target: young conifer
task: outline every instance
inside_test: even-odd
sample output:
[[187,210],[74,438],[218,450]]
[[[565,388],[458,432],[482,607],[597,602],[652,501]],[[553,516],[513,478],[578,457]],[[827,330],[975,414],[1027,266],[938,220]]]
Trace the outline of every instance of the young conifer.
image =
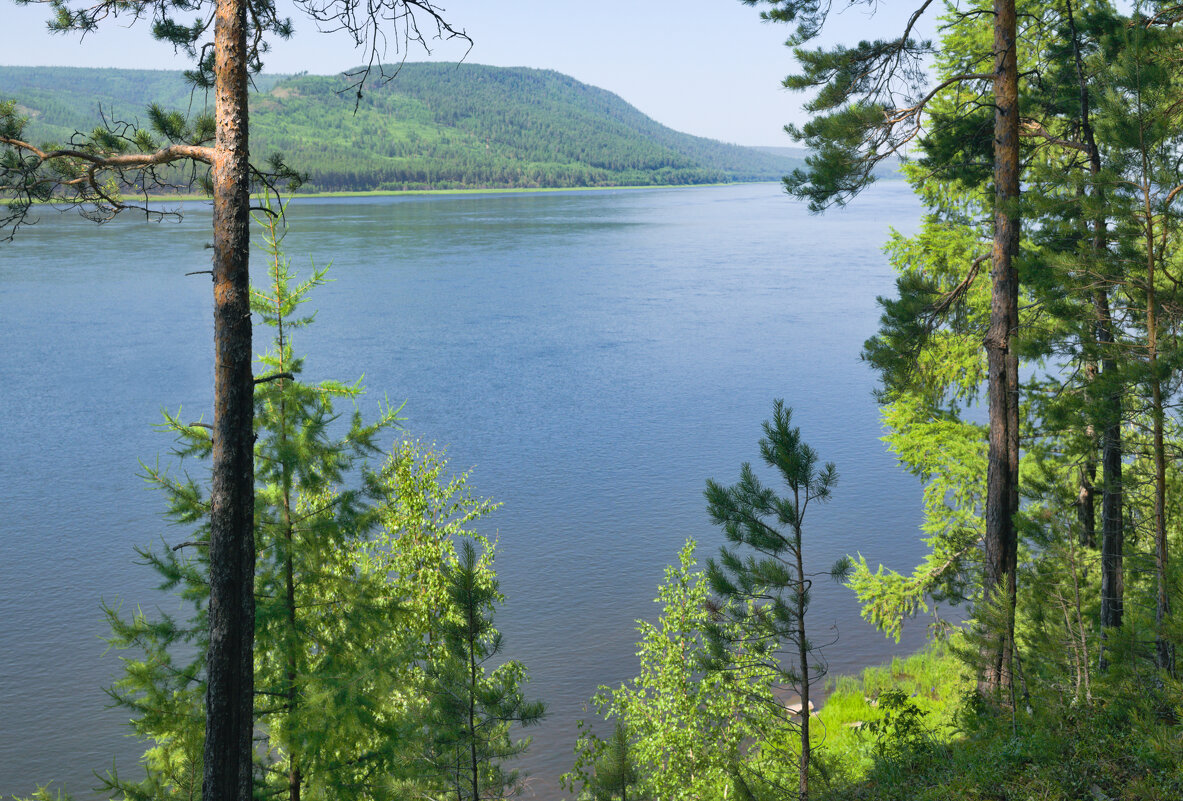
[[[363,459],[378,450],[378,436],[397,424],[396,410],[387,408],[370,424],[356,412],[344,427],[333,402],[358,398],[362,387],[333,381],[310,384],[299,380],[305,363],[294,352],[290,335],[313,321],[297,312],[311,289],[325,282],[323,269],[296,284],[280,247],[282,236],[272,216],[265,219],[264,247],[269,257],[268,286],[252,292],[252,311],[275,332],[272,350],[260,357],[262,373],[255,386],[255,512],[256,572],[255,727],[266,748],[256,748],[256,790],[297,801],[308,787],[325,797],[356,797],[368,778],[388,771],[399,724],[380,711],[394,690],[386,679],[393,663],[405,660],[401,642],[389,634],[399,627],[400,607],[382,577],[359,570],[353,558],[356,544],[367,539],[381,519],[373,500],[378,481],[365,470]],[[204,732],[205,644],[207,637],[209,502],[205,486],[187,472],[179,477],[157,467],[145,467],[147,481],[166,492],[171,521],[195,529],[185,541],[159,551],[143,549],[140,553],[162,578],[161,590],[177,593],[193,611],[185,620],[164,613],[154,621],[141,611],[129,620],[107,608],[113,646],[141,651],[141,657],[125,658],[125,674],[109,691],[116,703],[131,710],[135,734],[152,743],[142,759],[146,777],[132,783],[111,772],[106,789],[133,799],[200,794]],[[166,414],[166,429],[177,435],[176,455],[184,459],[209,459],[212,433],[204,423],[185,423],[179,414]],[[362,469],[361,488],[346,487],[352,472]]]
[[[802,440],[799,428],[791,426],[791,410],[777,399],[772,420],[764,422],[760,450],[763,461],[779,473],[789,494],[781,497],[757,478],[749,463],[743,464],[739,483],[726,488],[708,479],[706,494],[711,521],[722,527],[730,547],[721,547],[719,561],[711,560],[706,571],[713,591],[723,600],[719,615],[735,624],[731,627],[716,625],[711,630],[711,652],[718,663],[738,662],[756,665],[778,682],[795,689],[800,697],[798,799],[806,801],[809,792],[811,687],[825,672],[817,663],[816,649],[806,634],[805,617],[809,604],[812,575],[805,571],[803,552],[803,522],[810,503],[827,501],[838,478],[833,462],[819,468],[817,453]],[[830,572],[836,578],[844,577],[850,565],[844,558]],[[739,548],[755,552],[745,558]]]
[[526,700],[522,687],[528,680],[524,665],[512,659],[489,671],[486,665],[502,653],[502,637],[493,624],[494,605],[503,599],[491,567],[492,551],[488,547],[479,556],[472,539],[463,539],[457,559],[445,568],[446,587],[452,614],[442,622],[439,632],[441,646],[427,668],[428,718],[427,748],[423,764],[440,776],[448,788],[446,796],[461,801],[505,798],[518,793],[518,772],[506,769],[502,763],[525,752],[530,738],[512,740],[511,725],[530,726],[541,721],[546,711],[542,702]]

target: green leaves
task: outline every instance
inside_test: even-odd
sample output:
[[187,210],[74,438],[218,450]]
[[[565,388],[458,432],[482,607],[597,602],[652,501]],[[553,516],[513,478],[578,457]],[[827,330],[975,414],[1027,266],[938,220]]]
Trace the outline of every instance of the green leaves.
[[778,706],[768,674],[746,659],[725,660],[719,670],[703,671],[709,652],[707,632],[714,620],[728,632],[736,629],[712,598],[705,575],[695,569],[694,542],[689,540],[679,554],[678,564],[667,568],[656,602],[663,608],[656,622],[638,621],[640,670],[637,677],[615,689],[601,685],[591,702],[595,710],[617,726],[610,740],[599,739],[588,725],[581,721],[574,770],[563,777],[564,787],[582,787],[594,798],[606,797],[603,792],[619,785],[619,777],[632,767],[636,786],[627,793],[630,799],[654,798],[663,801],[702,801],[726,798],[748,786],[767,787],[785,773],[775,738]]
[[[356,412],[344,421],[334,404],[361,396],[360,383],[305,383],[293,339],[314,317],[301,312],[311,290],[325,281],[323,269],[300,281],[290,270],[276,216],[260,217],[268,260],[266,284],[253,288],[251,299],[255,315],[274,332],[271,350],[261,355],[256,386],[255,591],[255,725],[261,739],[256,751],[256,791],[273,797],[289,792],[294,780],[307,796],[325,800],[388,799],[401,787],[418,795],[453,786],[425,755],[443,743],[477,749],[480,786],[500,791],[516,780],[497,763],[522,751],[529,741],[509,738],[509,720],[528,725],[542,717],[542,705],[524,699],[525,668],[512,660],[487,671],[484,664],[498,655],[502,642],[492,623],[492,609],[501,598],[492,568],[492,546],[468,527],[496,505],[470,496],[464,475],[450,477],[441,454],[410,442],[396,445],[381,470],[368,467],[367,458],[383,449],[379,439],[398,425],[397,410],[387,405],[372,423]],[[182,469],[172,472],[144,464],[144,477],[166,495],[169,519],[186,526],[185,542],[138,553],[159,576],[162,590],[179,593],[190,613],[183,617],[105,607],[113,646],[125,652],[123,675],[109,691],[115,702],[129,711],[135,733],[146,742],[143,778],[135,781],[112,771],[105,780],[107,790],[134,800],[200,793],[204,731],[205,643],[207,636],[209,506],[203,482],[184,472],[190,461],[210,458],[210,430],[177,414],[166,414],[164,428],[175,435]],[[468,700],[481,712],[464,734],[457,713],[469,709]]]

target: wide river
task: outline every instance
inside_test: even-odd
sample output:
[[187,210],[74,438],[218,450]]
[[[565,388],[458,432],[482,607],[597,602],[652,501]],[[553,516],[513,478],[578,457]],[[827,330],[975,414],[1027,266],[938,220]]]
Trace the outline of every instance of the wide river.
[[[406,435],[446,446],[453,470],[469,470],[474,492],[505,504],[482,527],[498,544],[496,566],[507,601],[497,612],[508,655],[528,665],[531,696],[547,701],[549,713],[523,762],[538,798],[559,797],[557,776],[570,767],[577,720],[598,684],[617,684],[637,673],[635,620],[655,617],[656,586],[686,538],[696,538],[702,560],[717,551],[723,537],[707,518],[702,490],[707,477],[731,484],[744,461],[757,461],[760,426],[779,396],[792,406],[805,438],[842,476],[830,505],[813,509],[807,521],[808,561],[820,570],[846,552],[909,571],[919,557],[920,487],[884,447],[872,369],[859,361],[861,344],[877,327],[876,295],[893,294],[893,274],[880,249],[892,228],[911,232],[921,213],[906,184],[894,182],[874,186],[848,208],[813,217],[774,184],[672,189],[296,201],[289,208],[288,254],[297,270],[332,261],[331,283],[311,295],[317,322],[295,340],[310,379],[366,377],[361,411],[372,415],[384,398],[403,403]],[[0,249],[0,695],[0,798],[48,782],[90,799],[96,769],[136,775],[139,746],[102,691],[119,672],[119,654],[106,651],[100,600],[127,610],[170,603],[154,592],[155,573],[137,562],[133,548],[184,535],[162,522],[162,498],[137,477],[140,461],[167,463],[171,439],[156,429],[162,408],[184,407],[186,419],[211,414],[212,324],[209,278],[184,273],[208,269],[209,207],[191,202],[181,222],[155,224],[131,217],[100,227],[71,215],[48,214]],[[916,620],[896,646],[862,621],[851,591],[828,583],[817,586],[809,624],[820,634],[836,626],[837,642],[825,650],[833,672],[851,672],[919,647],[926,623]]]

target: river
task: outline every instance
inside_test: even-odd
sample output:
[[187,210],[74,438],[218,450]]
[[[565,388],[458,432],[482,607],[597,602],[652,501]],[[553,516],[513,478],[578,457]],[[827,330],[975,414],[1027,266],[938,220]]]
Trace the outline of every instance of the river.
[[[760,426],[779,396],[793,407],[804,437],[841,475],[832,503],[809,512],[807,560],[820,569],[848,552],[907,571],[919,560],[920,487],[883,446],[873,371],[858,359],[862,343],[877,327],[876,296],[893,293],[893,274],[881,250],[890,228],[915,230],[921,210],[903,182],[878,184],[845,209],[814,217],[773,184],[671,189],[295,200],[285,247],[296,271],[332,261],[331,283],[311,295],[317,322],[296,340],[309,379],[366,377],[361,410],[371,416],[384,399],[403,403],[406,435],[446,446],[452,468],[469,471],[473,491],[505,504],[481,526],[498,544],[496,566],[507,602],[497,611],[508,654],[530,670],[529,695],[546,700],[550,712],[522,763],[538,798],[558,797],[557,775],[570,767],[576,720],[598,683],[616,684],[636,673],[635,619],[655,617],[656,585],[686,538],[694,537],[705,560],[723,539],[708,521],[702,492],[707,478],[734,483],[742,461],[757,461]],[[211,414],[212,318],[208,276],[184,274],[208,269],[209,210],[189,202],[181,222],[152,223],[129,216],[103,226],[51,211],[0,249],[0,433],[0,797],[48,782],[88,799],[97,769],[135,775],[139,746],[102,691],[119,672],[119,654],[106,651],[100,601],[130,609],[171,604],[154,592],[154,573],[136,561],[133,547],[182,537],[162,521],[162,499],[138,477],[140,461],[168,463],[169,437],[157,430],[161,409],[183,407],[186,418]],[[826,652],[832,672],[850,672],[920,646],[925,622],[911,623],[897,646],[861,621],[851,592],[828,584],[815,590],[810,625],[838,636]]]

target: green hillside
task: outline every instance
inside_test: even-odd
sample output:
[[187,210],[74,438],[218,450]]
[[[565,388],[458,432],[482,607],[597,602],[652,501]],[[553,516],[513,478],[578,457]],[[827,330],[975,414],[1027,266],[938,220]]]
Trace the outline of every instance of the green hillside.
[[[775,180],[800,163],[798,159],[683,134],[655,122],[613,94],[552,71],[474,64],[405,64],[392,82],[370,85],[355,111],[349,80],[341,76],[259,76],[252,97],[252,150],[257,159],[281,151],[292,166],[310,175],[309,191],[507,187],[560,187],[705,183],[750,180]],[[206,106],[204,93],[191,94],[180,72],[99,69],[0,67],[0,99],[14,98],[31,121],[26,134],[36,141],[66,141],[74,131],[93,129],[101,111],[108,120],[140,121],[150,101],[172,109],[196,111]]]

